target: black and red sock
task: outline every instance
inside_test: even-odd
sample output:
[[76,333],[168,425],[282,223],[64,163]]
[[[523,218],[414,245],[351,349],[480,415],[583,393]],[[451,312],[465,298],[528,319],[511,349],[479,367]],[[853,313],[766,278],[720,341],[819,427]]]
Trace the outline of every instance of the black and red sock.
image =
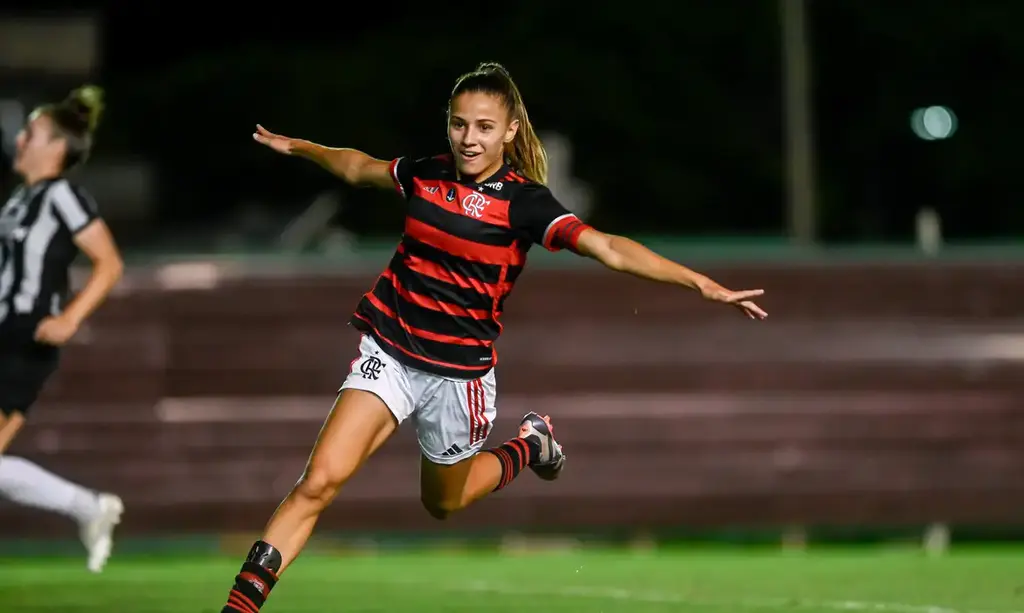
[[258,613],[269,595],[271,590],[277,582],[282,560],[280,553],[274,547],[263,541],[257,541],[252,547],[235,580],[227,601],[220,613]]
[[535,441],[519,438],[514,438],[495,448],[486,451],[495,455],[500,462],[502,471],[501,478],[494,491],[504,488],[526,467],[538,461],[541,450],[539,443]]

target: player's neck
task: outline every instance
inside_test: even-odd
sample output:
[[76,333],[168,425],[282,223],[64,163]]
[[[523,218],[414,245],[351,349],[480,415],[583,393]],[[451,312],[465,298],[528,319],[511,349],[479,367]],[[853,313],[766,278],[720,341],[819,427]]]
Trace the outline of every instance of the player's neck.
[[466,175],[456,168],[456,177],[461,182],[480,183],[497,174],[504,165],[504,160],[500,159],[494,163],[480,173],[473,175]]
[[23,173],[22,178],[24,183],[28,188],[39,183],[59,178],[61,174],[60,169],[41,169],[36,171]]

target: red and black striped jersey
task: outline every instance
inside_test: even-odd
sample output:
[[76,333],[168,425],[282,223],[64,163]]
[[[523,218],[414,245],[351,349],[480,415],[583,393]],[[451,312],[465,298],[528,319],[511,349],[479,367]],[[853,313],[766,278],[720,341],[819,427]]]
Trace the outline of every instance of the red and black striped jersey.
[[470,380],[482,376],[497,363],[493,344],[503,330],[499,320],[504,304],[525,265],[528,251],[535,242],[552,251],[575,249],[578,238],[587,226],[562,206],[545,186],[529,181],[506,166],[482,182],[459,181],[450,155],[419,159],[397,158],[389,166],[398,191],[408,202],[403,238],[387,269],[360,302],[350,322],[355,328],[374,337],[389,355],[407,366],[447,377]]

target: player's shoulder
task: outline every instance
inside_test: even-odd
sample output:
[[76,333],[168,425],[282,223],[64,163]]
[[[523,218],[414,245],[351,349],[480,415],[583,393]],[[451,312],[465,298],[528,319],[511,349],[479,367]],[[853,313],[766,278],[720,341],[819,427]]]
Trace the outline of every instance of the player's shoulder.
[[409,165],[409,169],[413,175],[419,178],[430,179],[442,179],[449,178],[454,175],[454,166],[451,153],[422,157],[416,157],[400,158],[400,160],[406,160]]
[[98,208],[95,198],[83,185],[69,178],[62,176],[50,181],[45,190],[46,196],[59,206],[63,204],[71,206],[76,205],[95,213]]
[[62,176],[49,180],[43,191],[47,196],[54,197],[74,197],[78,199],[87,198],[92,198],[82,185],[75,181],[66,177]]
[[550,191],[545,185],[536,182],[513,170],[509,170],[504,174],[497,176],[482,184],[482,188],[494,195],[511,202],[524,201],[540,196],[549,195]]

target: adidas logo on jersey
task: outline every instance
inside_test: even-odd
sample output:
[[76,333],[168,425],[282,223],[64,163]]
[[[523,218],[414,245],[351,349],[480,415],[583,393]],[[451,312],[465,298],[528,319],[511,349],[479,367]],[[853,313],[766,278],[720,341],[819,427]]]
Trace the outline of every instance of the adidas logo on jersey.
[[499,182],[493,182],[489,183],[485,183],[484,186],[494,190],[497,191],[501,191],[502,187],[503,187],[503,183]]

